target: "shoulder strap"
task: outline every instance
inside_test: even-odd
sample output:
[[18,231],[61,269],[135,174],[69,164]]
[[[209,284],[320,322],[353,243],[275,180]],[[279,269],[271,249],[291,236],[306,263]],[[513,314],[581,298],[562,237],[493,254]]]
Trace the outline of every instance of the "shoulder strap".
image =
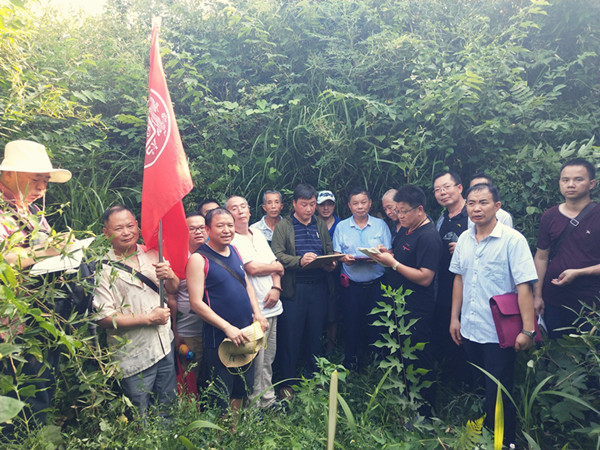
[[237,281],[241,283],[244,288],[246,288],[246,283],[245,279],[242,279],[239,274],[234,271],[222,261],[216,258],[210,253],[206,251],[200,247],[195,252],[202,255],[209,260],[217,264],[229,272]]
[[597,204],[592,201],[588,203],[576,217],[570,220],[561,233],[561,234],[552,246],[550,250],[549,256],[549,260],[551,260],[557,255],[558,251],[562,244],[565,240],[574,230],[580,223],[594,208]]
[[120,262],[107,260],[102,260],[103,264],[111,265],[118,268],[123,270],[133,275],[158,294],[159,293],[159,289],[153,281],[149,278],[144,275],[140,272],[136,271],[132,268]]

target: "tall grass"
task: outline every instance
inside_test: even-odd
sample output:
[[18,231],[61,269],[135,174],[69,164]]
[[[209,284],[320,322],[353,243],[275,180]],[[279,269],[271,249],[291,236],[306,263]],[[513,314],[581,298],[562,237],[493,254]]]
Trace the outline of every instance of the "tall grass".
[[121,152],[110,150],[108,151],[92,151],[88,157],[86,166],[60,189],[53,190],[52,198],[61,205],[58,211],[58,216],[53,221],[55,228],[60,229],[69,228],[80,231],[90,231],[96,234],[100,233],[102,228],[101,219],[102,213],[109,207],[115,204],[125,204],[129,206],[137,205],[140,191],[130,185],[128,178],[128,171],[131,171],[131,159],[125,157]]

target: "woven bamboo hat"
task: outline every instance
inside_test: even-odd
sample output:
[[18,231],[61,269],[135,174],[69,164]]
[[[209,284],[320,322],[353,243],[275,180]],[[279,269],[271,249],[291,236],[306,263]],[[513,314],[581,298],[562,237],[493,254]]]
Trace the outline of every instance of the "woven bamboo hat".
[[242,345],[236,346],[231,339],[225,338],[220,345],[218,349],[218,354],[221,361],[226,368],[236,368],[244,366],[248,364],[255,358],[259,351],[264,346],[265,340],[264,332],[259,322],[255,322],[252,324],[240,330],[251,340]]
[[35,173],[49,173],[50,177],[50,182],[63,183],[69,181],[72,176],[70,171],[63,169],[54,169],[49,158],[44,145],[28,140],[16,140],[6,144],[3,161],[0,165],[0,171]]

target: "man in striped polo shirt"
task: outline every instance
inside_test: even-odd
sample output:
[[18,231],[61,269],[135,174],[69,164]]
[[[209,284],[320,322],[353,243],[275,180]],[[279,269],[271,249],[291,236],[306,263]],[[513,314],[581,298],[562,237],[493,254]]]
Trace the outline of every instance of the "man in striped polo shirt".
[[[329,293],[327,271],[332,271],[335,267],[335,261],[321,268],[303,269],[319,256],[333,254],[333,249],[327,226],[323,220],[315,216],[317,192],[314,187],[302,183],[296,187],[293,196],[293,212],[278,223],[273,233],[272,248],[278,260],[283,264],[285,271],[282,281],[282,294],[283,312],[279,319],[278,332],[278,357],[280,364],[281,377],[285,380],[297,377],[297,366],[302,342],[305,342],[304,350],[306,362],[305,374],[310,376],[316,369],[315,359],[321,352],[321,338],[327,311],[327,300]],[[292,395],[288,381],[280,390],[281,397],[288,398]]]

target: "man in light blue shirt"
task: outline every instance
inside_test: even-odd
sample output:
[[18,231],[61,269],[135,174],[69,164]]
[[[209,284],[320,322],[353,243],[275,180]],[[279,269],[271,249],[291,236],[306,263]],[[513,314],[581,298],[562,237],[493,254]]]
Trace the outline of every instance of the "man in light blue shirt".
[[373,344],[379,337],[379,330],[369,324],[375,319],[368,314],[381,298],[382,291],[380,286],[385,269],[356,249],[360,247],[376,247],[382,245],[387,248],[391,248],[391,235],[389,229],[383,220],[370,216],[369,212],[372,205],[372,201],[369,192],[361,186],[350,191],[348,206],[352,213],[351,217],[342,221],[338,224],[334,234],[333,245],[334,252],[347,255],[342,258],[342,278],[346,280],[342,285],[342,296],[344,304],[345,330],[345,355],[344,366],[352,370],[358,369],[359,362],[364,365],[369,362],[369,345]]
[[283,198],[281,192],[274,190],[266,190],[263,195],[262,209],[265,211],[265,215],[257,222],[249,226],[253,230],[260,231],[268,241],[269,245],[271,245],[274,227],[282,220],[281,213],[284,205],[283,202]]
[[[515,351],[527,350],[533,345],[535,336],[533,297],[531,284],[538,279],[530,250],[526,240],[519,232],[499,222],[496,215],[501,206],[497,187],[486,184],[476,184],[467,191],[466,207],[470,220],[476,225],[460,235],[454,251],[449,269],[455,276],[453,292],[450,333],[455,344],[463,346],[468,360],[492,374],[511,392],[514,382]],[[513,347],[501,349],[489,302],[490,297],[516,291],[524,329],[517,337]],[[485,404],[486,419],[485,424],[490,430],[494,427],[497,384],[487,376],[485,382],[486,395]],[[505,445],[515,442],[516,414],[514,406],[504,395]]]

